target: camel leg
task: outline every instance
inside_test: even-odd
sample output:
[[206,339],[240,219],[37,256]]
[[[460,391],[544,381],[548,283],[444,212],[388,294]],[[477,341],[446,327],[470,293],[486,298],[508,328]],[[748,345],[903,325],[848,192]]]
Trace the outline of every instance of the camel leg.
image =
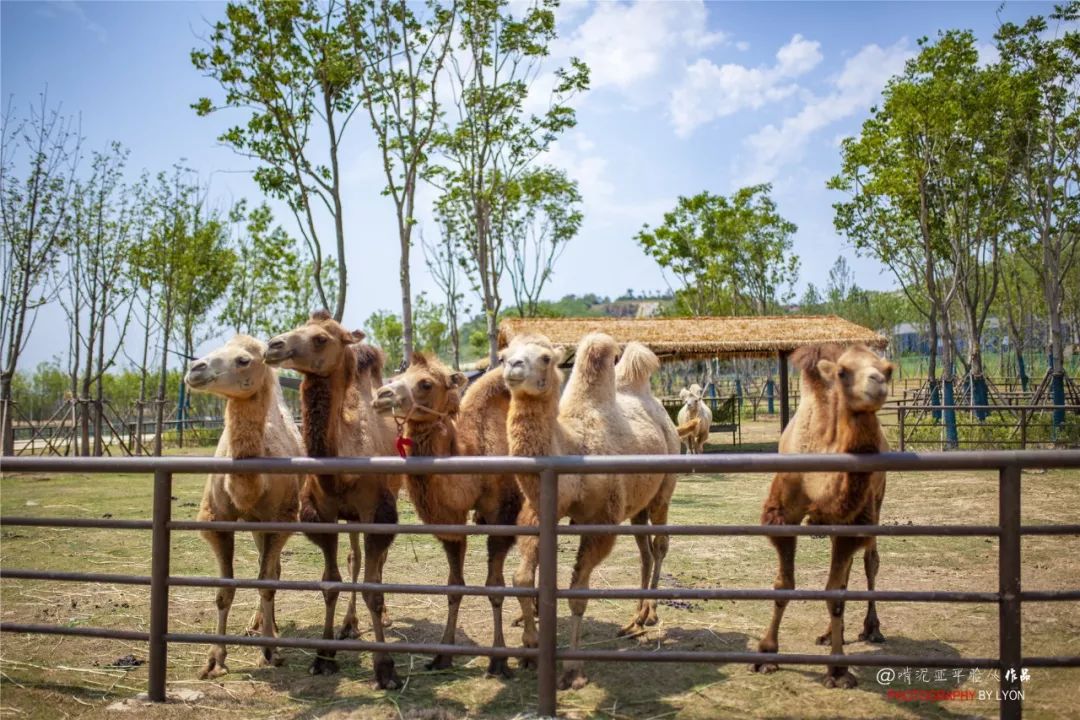
[[[773,589],[794,589],[795,585],[794,564],[797,545],[797,537],[773,537],[769,539],[778,553],[779,566],[778,573],[773,585]],[[778,632],[788,601],[784,600],[775,600],[773,613],[765,635],[758,645],[758,652],[773,653],[778,652]],[[754,663],[751,667],[754,672],[771,673],[777,671],[780,667],[775,663]]]
[[[865,538],[849,537],[833,537],[832,554],[829,577],[826,590],[846,589],[850,573],[853,555],[865,543]],[[835,655],[843,655],[844,613],[845,601],[826,601],[830,616],[831,640],[831,653]],[[856,686],[857,682],[855,677],[846,666],[828,666],[824,682],[828,688],[851,688]]]
[[[640,585],[642,589],[648,589],[653,567],[653,555],[649,535],[634,535],[638,547],[640,558],[640,570],[641,574]],[[635,615],[627,625],[620,629],[618,635],[631,637],[638,635],[644,631],[644,624],[648,614],[648,601],[643,598],[638,601],[638,609]],[[644,509],[631,519],[631,523],[635,525],[645,525],[648,521],[648,510]]]
[[[588,588],[593,570],[611,552],[616,538],[612,535],[598,535],[596,536],[583,536],[579,545],[578,554],[570,584],[571,588]],[[580,689],[586,685],[588,680],[584,673],[584,662],[567,660],[563,662],[563,673],[558,683],[559,689]],[[577,650],[580,644],[583,616],[588,603],[587,599],[570,599],[569,603],[571,614],[571,631],[570,650]]]
[[[665,535],[651,535],[653,563],[653,569],[649,587],[654,590],[658,587],[663,563],[669,548],[669,537]],[[651,525],[667,525],[670,503],[670,493],[665,501],[656,503],[649,508]],[[657,602],[654,598],[646,601],[647,614],[644,620],[644,626],[653,626],[658,622],[657,609]]]
[[[449,571],[447,583],[448,587],[464,585],[463,568],[467,542],[464,538],[459,541],[442,540],[442,545],[448,561]],[[443,635],[440,642],[447,645],[455,643],[458,614],[462,598],[460,594],[447,593],[448,613]],[[453,663],[452,655],[438,654],[425,666],[427,670],[442,670],[452,667]]]
[[[506,558],[515,541],[514,537],[488,535],[487,541],[488,569],[485,585],[489,587],[505,587],[504,569]],[[489,600],[491,605],[493,626],[492,641],[493,647],[505,648],[506,644],[503,631],[502,597],[491,596]],[[513,673],[509,666],[508,658],[491,657],[489,661],[489,666],[487,672],[489,676],[501,676],[508,679],[513,678]],[[519,509],[516,503],[511,505],[504,505],[493,519],[495,524],[512,525],[516,523]],[[488,523],[489,519],[485,518],[481,522]]]
[[[875,643],[883,643],[885,639],[880,631],[880,623],[876,611],[876,602],[871,599],[868,603],[867,611],[864,621],[863,630],[859,636],[859,640]],[[876,538],[870,538],[865,550],[863,558],[868,590],[875,590],[876,576],[879,568],[880,562],[876,544]]]
[[[202,535],[212,547],[219,566],[219,577],[233,579],[234,543],[234,533],[206,531]],[[206,664],[199,674],[200,679],[216,678],[229,672],[225,664],[227,653],[224,643],[211,648]],[[235,588],[219,587],[216,596],[217,617],[216,634],[221,635],[227,634],[227,622],[229,613],[235,594]],[[200,517],[200,520],[208,519]]]
[[[520,561],[513,578],[515,588],[523,588],[531,590],[535,587],[536,575],[539,562],[538,553],[538,537],[533,535],[523,535],[518,538]],[[536,605],[534,597],[518,596],[521,611],[522,643],[523,648],[538,648]],[[521,511],[517,524],[524,526],[538,526],[538,518],[530,505],[526,505]],[[520,663],[520,667],[535,667],[535,661],[525,657]]]
[[[364,541],[365,560],[364,571],[364,583],[381,583],[383,570],[388,550],[394,539],[394,534],[365,534]],[[375,684],[378,689],[396,689],[402,686],[394,668],[394,661],[390,654],[384,651],[374,652],[372,657],[376,680]],[[384,596],[382,592],[363,592],[363,598],[370,614],[375,641],[380,643],[385,642],[383,619],[385,608]],[[384,492],[375,511],[373,520],[377,523],[396,524],[398,519],[395,500],[388,492]]]
[[[254,612],[245,631],[245,635],[252,636],[256,636],[262,633],[263,614],[261,604],[259,605]],[[252,532],[257,550],[261,559],[265,553],[264,545],[265,533]],[[281,574],[280,563],[280,551],[279,549],[276,565],[275,573],[272,577],[280,578]],[[275,617],[273,628],[275,637],[279,631]]]
[[[324,569],[322,577],[324,581],[338,582],[342,580],[337,562],[338,544],[338,533],[326,533],[324,534],[311,534],[306,537],[319,546],[324,558]],[[328,675],[338,672],[339,666],[335,659],[336,651],[328,650],[319,650],[308,671],[313,675]],[[322,638],[326,640],[332,639],[334,635],[333,631],[338,591],[325,591],[323,594],[325,607],[324,622]]]
[[[359,625],[356,611],[357,599],[357,593],[354,589],[350,594],[350,598],[341,627],[337,635],[338,639],[355,639],[360,637]],[[347,559],[347,565],[351,582],[356,583],[359,575],[362,554],[360,548],[358,533],[349,533],[350,550]]]
[[[260,564],[259,579],[280,580],[280,554],[289,536],[287,533],[258,533],[264,536],[260,544]],[[265,638],[278,637],[275,610],[275,590],[271,588],[260,589],[261,633]],[[260,663],[267,666],[279,666],[284,663],[284,659],[275,647],[263,647]]]

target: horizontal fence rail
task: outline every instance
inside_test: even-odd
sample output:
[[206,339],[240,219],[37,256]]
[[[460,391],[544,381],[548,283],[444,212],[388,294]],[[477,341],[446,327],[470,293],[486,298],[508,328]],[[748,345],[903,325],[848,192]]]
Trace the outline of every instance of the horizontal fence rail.
[[[0,524],[12,526],[152,531],[152,562],[149,576],[7,568],[0,570],[1,579],[99,583],[150,586],[150,632],[103,628],[0,622],[1,632],[54,634],[148,642],[150,699],[165,701],[167,648],[169,643],[206,644],[527,658],[537,660],[540,716],[556,714],[556,664],[559,659],[601,661],[826,664],[849,666],[901,666],[1016,669],[1023,667],[1080,667],[1080,656],[1022,656],[1020,642],[1022,602],[1080,601],[1080,590],[1022,592],[1020,584],[1021,536],[1080,535],[1080,524],[1020,525],[1021,470],[1027,468],[1080,468],[1080,450],[848,455],[732,455],[407,458],[262,458],[237,460],[216,457],[118,458],[5,457],[3,472],[42,473],[152,473],[154,481],[152,520],[2,517]],[[694,588],[558,589],[556,581],[558,536],[588,534],[751,536],[929,536],[998,538],[999,586],[997,592]],[[864,472],[887,471],[997,471],[999,475],[999,524],[991,525],[902,526],[898,525],[852,526],[668,525],[647,526],[559,525],[556,515],[559,474],[680,473]],[[997,657],[965,658],[875,654],[849,655],[700,651],[574,650],[556,648],[556,601],[569,598],[720,600],[833,600],[913,602],[994,603],[999,605],[999,651]],[[353,474],[536,474],[541,480],[538,527],[494,525],[395,525],[364,523],[304,523],[202,522],[171,519],[172,476],[179,473]],[[170,575],[171,532],[206,530],[224,531],[268,530],[281,532],[500,535],[538,535],[539,564],[536,588],[287,580],[264,580]],[[401,594],[535,597],[541,629],[538,648],[510,648],[422,643],[256,637],[168,632],[169,587],[217,587],[349,592],[375,591]],[[1001,717],[1020,718],[1019,680],[1001,673]]]

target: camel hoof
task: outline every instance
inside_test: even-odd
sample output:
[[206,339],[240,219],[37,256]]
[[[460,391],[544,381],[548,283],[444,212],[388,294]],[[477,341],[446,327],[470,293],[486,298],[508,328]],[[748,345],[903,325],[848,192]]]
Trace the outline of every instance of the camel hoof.
[[620,629],[617,634],[618,637],[633,638],[645,632],[644,628],[636,619]]
[[752,664],[750,668],[752,672],[764,674],[771,674],[777,672],[779,669],[779,665],[775,663],[762,663],[758,664]]
[[198,676],[200,680],[204,680],[213,679],[229,673],[228,669],[225,665],[223,660],[218,660],[215,658],[210,658],[207,662],[206,666],[201,670]]
[[309,668],[309,673],[314,676],[321,675],[331,675],[336,674],[339,670],[339,665],[335,659],[317,656]]
[[885,642],[885,637],[881,634],[880,629],[875,627],[868,630],[864,630],[858,637],[859,640],[876,644],[880,644]]
[[448,655],[436,655],[432,660],[425,664],[425,669],[431,671],[445,670],[451,668],[453,665],[452,657]]
[[492,657],[489,661],[487,672],[488,677],[501,677],[508,680],[513,678],[514,674],[509,665],[508,659]]
[[388,628],[392,626],[393,620],[388,610],[384,609],[381,618],[381,623],[384,628]]
[[375,670],[376,679],[375,684],[375,689],[386,690],[395,690],[402,686],[395,669],[394,662],[391,658],[384,658],[376,663]]
[[588,684],[588,679],[582,669],[574,668],[565,671],[558,681],[558,690],[580,690]]
[[355,639],[359,639],[360,635],[358,624],[358,622],[354,621],[353,622],[344,624],[339,631],[337,635],[337,640]]
[[820,646],[827,646],[831,644],[831,632],[826,632],[816,638],[815,643]]
[[849,671],[845,668],[841,673],[836,674],[831,670],[826,673],[824,680],[825,688],[850,689],[857,686],[857,678]]
[[534,658],[520,658],[517,666],[521,669],[537,669],[537,660]]
[[259,657],[257,662],[260,667],[279,667],[285,664],[285,660],[283,656],[276,652],[268,653],[263,652]]

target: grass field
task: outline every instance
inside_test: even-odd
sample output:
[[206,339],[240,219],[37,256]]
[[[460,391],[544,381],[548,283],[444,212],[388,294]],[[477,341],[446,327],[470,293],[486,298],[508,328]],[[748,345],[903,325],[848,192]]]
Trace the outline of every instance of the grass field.
[[[312,678],[307,674],[310,652],[285,649],[287,665],[272,669],[257,668],[255,648],[230,648],[230,674],[212,683],[195,679],[208,648],[173,644],[169,653],[169,690],[187,698],[162,706],[147,706],[135,698],[146,687],[146,665],[127,670],[107,667],[125,654],[146,659],[145,645],[106,640],[8,635],[0,638],[0,715],[13,718],[100,717],[389,718],[527,717],[536,700],[535,671],[522,670],[510,681],[485,678],[486,659],[458,658],[451,672],[424,672],[425,656],[396,656],[404,688],[390,693],[372,690],[370,656],[344,652],[339,676]],[[860,717],[943,718],[997,717],[996,700],[900,703],[887,697],[887,687],[997,691],[990,676],[936,679],[913,672],[912,683],[879,684],[875,668],[856,668],[858,689],[827,690],[820,684],[821,667],[790,666],[771,676],[754,675],[745,666],[593,663],[587,669],[591,682],[584,690],[559,693],[559,714],[570,718]],[[672,602],[660,606],[660,624],[639,640],[616,639],[616,631],[632,615],[632,601],[592,601],[586,616],[584,641],[587,647],[728,650],[753,650],[771,611],[768,602]],[[997,653],[997,607],[992,605],[894,603],[879,606],[886,643],[878,647],[855,641],[865,605],[847,604],[848,653],[917,653],[949,658]],[[149,533],[8,527],[1,530],[0,561],[4,567],[149,574]],[[7,580],[0,589],[3,620],[148,630],[148,593],[146,588]],[[8,476],[0,484],[3,515],[149,518],[151,484],[148,476]],[[996,590],[997,544],[988,538],[882,538],[879,589]],[[883,523],[996,523],[997,479],[993,473],[891,473],[883,516]],[[772,586],[776,557],[764,538],[673,538],[662,585],[755,588]],[[769,478],[750,475],[682,477],[671,512],[672,523],[756,523]],[[1025,590],[1080,588],[1080,538],[1027,538],[1023,545]],[[1080,654],[1080,609],[1075,602],[1024,605],[1024,654]],[[1024,473],[1023,520],[1028,523],[1077,522],[1080,472]],[[1026,685],[1025,718],[1080,717],[1076,699],[1080,670],[1033,669]],[[399,536],[389,553],[387,582],[442,582],[446,566],[438,543],[425,536]],[[388,596],[393,622],[390,639],[437,642],[446,610],[441,597]],[[823,602],[791,603],[781,634],[781,651],[824,653],[813,641],[828,622]],[[211,632],[215,616],[212,589],[178,588],[171,592],[170,629],[181,632]],[[318,636],[323,602],[314,592],[278,592],[278,616],[283,636]],[[636,583],[637,547],[624,537],[594,576],[594,587],[633,587]],[[176,533],[172,550],[172,573],[212,575],[215,566],[204,542],[195,533]],[[819,589],[825,582],[828,541],[808,537],[799,542],[798,586]],[[485,598],[464,599],[458,642],[489,644],[491,611]],[[285,549],[284,578],[318,578],[322,558],[310,542],[296,536]],[[173,517],[194,518],[204,477],[177,476]],[[230,631],[241,632],[257,602],[257,592],[240,590],[233,608]],[[248,535],[237,538],[238,578],[255,576],[255,551]],[[483,582],[483,541],[472,541],[466,567],[467,582]],[[560,585],[567,583],[575,539],[560,540]],[[560,604],[560,641],[567,639],[566,605]],[[403,523],[416,521],[410,504],[400,503]],[[864,588],[860,561],[849,586]],[[507,621],[517,614],[516,600],[506,604]],[[507,640],[517,645],[520,631],[510,628]]]

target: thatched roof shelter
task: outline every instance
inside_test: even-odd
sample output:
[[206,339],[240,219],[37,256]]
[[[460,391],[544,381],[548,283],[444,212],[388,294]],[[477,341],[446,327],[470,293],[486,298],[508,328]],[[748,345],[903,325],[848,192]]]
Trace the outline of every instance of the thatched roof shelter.
[[635,340],[645,344],[664,360],[722,357],[767,357],[790,352],[801,346],[830,342],[846,345],[861,343],[879,350],[884,349],[888,342],[886,338],[869,329],[835,316],[764,316],[760,317],[589,318],[509,318],[502,321],[499,333],[499,346],[504,348],[516,334],[539,333],[545,335],[556,345],[572,348],[589,332],[605,332],[621,344]]

